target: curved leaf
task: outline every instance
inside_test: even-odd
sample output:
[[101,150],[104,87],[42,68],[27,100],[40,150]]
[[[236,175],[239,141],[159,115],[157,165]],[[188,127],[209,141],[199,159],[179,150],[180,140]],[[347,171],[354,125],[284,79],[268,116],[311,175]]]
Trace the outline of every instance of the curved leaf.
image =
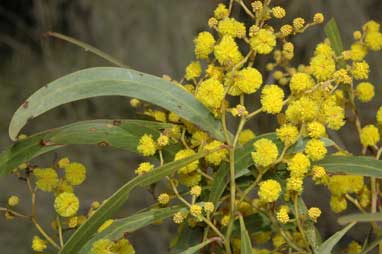
[[83,246],[79,252],[79,254],[86,254],[90,253],[93,243],[101,239],[105,239],[116,240],[122,237],[124,233],[128,233],[133,232],[137,230],[153,223],[159,220],[162,220],[169,217],[181,209],[183,207],[170,207],[164,208],[150,210],[145,212],[135,214],[126,218],[116,220],[108,227],[100,233],[96,234]]
[[336,20],[333,17],[327,24],[325,27],[325,33],[326,35],[329,39],[332,47],[337,56],[340,56],[344,49],[343,42],[341,36]]
[[225,189],[227,185],[227,181],[226,177],[229,171],[228,166],[226,163],[222,163],[224,164],[221,164],[218,170],[214,176],[214,180],[212,184],[211,190],[209,196],[209,201],[212,202],[217,208],[217,204]]
[[240,215],[239,219],[240,223],[241,241],[241,254],[251,254],[253,253],[252,249],[252,245],[247,229],[246,229],[243,217]]
[[73,233],[60,252],[60,254],[69,254],[78,253],[82,246],[88,241],[101,225],[115,213],[127,200],[131,191],[137,187],[147,186],[160,180],[164,177],[170,175],[178,169],[194,161],[204,157],[209,152],[199,152],[199,153],[181,160],[171,162],[153,170],[143,175],[134,178],[125,184],[101,205],[92,216]]
[[382,161],[376,160],[372,157],[360,156],[329,156],[324,159],[316,163],[324,167],[328,172],[335,173],[344,173],[353,175],[357,175],[373,177],[382,177]]
[[213,242],[219,239],[220,238],[212,238],[210,239],[209,239],[201,243],[191,247],[186,250],[179,253],[180,254],[193,254],[198,253],[198,251],[206,246],[212,242]]
[[191,122],[209,133],[217,139],[224,140],[224,136],[220,122],[214,118],[207,108],[198,101],[191,93],[171,82],[155,76],[128,69],[113,67],[100,67],[87,69],[70,74],[54,81],[39,89],[21,105],[12,118],[9,129],[9,135],[14,140],[27,121],[36,117],[51,109],[63,104],[83,99],[101,96],[127,96],[137,98],[146,101],[164,108]]
[[365,222],[382,221],[382,213],[374,213],[364,214],[358,213],[360,214],[353,214],[342,216],[339,218],[338,219],[338,223],[342,225],[344,225],[353,222]]
[[[311,220],[307,220],[304,224],[305,233],[309,242],[309,243],[313,250],[313,253],[317,253],[319,247],[322,242],[321,237],[318,230],[315,226],[313,222]],[[308,214],[308,210],[305,203],[302,198],[298,198],[298,206],[299,214],[303,214],[307,215]]]
[[341,230],[337,232],[329,238],[324,242],[322,244],[319,248],[318,250],[318,254],[330,254],[335,246],[342,238],[355,224],[356,223],[352,223],[350,224]]
[[0,154],[0,176],[7,174],[13,169],[19,165],[47,152],[64,147],[65,145],[90,144],[96,144],[102,146],[110,146],[131,151],[136,153],[136,147],[141,136],[146,133],[151,134],[155,137],[159,136],[161,129],[169,128],[173,125],[169,124],[149,121],[135,120],[93,120],[91,121],[84,121],[71,124],[62,127],[49,130],[33,135],[23,140],[18,141],[9,148]]

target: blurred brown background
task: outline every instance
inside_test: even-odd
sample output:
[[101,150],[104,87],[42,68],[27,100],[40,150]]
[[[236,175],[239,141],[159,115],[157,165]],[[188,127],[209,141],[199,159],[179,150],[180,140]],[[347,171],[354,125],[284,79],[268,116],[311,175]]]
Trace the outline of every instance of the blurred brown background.
[[[158,75],[167,74],[178,79],[182,77],[184,68],[192,58],[193,48],[192,40],[195,35],[207,27],[207,21],[218,1],[213,0],[33,0],[0,0],[0,149],[4,149],[10,143],[7,133],[8,124],[12,115],[22,101],[34,91],[53,79],[76,70],[94,66],[106,66],[110,64],[99,58],[72,45],[45,36],[46,31],[54,31],[66,34],[91,44],[120,59],[128,65],[138,70]],[[42,160],[47,166],[56,156],[68,154],[72,160],[84,162],[89,168],[88,179],[85,184],[77,189],[84,207],[88,207],[93,199],[103,200],[132,176],[132,172],[140,159],[124,151],[91,147],[71,147],[56,154],[45,156]],[[382,0],[290,0],[288,1],[273,1],[286,7],[288,14],[287,22],[299,15],[309,20],[315,12],[322,11],[327,18],[336,17],[345,40],[349,41],[353,30],[358,29],[367,19],[375,19],[381,22]],[[24,131],[29,133],[85,119],[106,118],[128,118],[133,115],[126,98],[98,98],[98,99],[73,103],[56,109],[33,121]],[[29,223],[21,220],[8,221],[0,217],[0,252],[6,254],[18,254],[31,253],[30,242],[34,231]],[[131,238],[135,245],[138,253],[167,253],[169,232],[174,230],[166,226],[154,226],[146,230],[139,231]],[[372,103],[362,107],[364,115],[363,122],[372,122],[381,99],[382,61],[381,55],[373,54],[369,59],[372,65],[372,80],[376,86],[377,96]],[[314,27],[302,36],[296,38],[297,53],[296,62],[307,63],[316,43],[322,41],[324,36],[322,27]],[[0,178],[0,205],[4,204],[9,194],[26,195],[26,187],[12,177]],[[153,201],[151,197],[141,190],[135,193],[118,216],[127,215]],[[335,219],[327,209],[319,225],[326,236],[336,229]],[[47,218],[52,218],[52,199],[41,194],[39,200],[39,213]],[[349,135],[351,128],[345,128],[338,136],[349,149],[356,152],[357,138],[353,135]],[[328,200],[318,200],[316,192],[326,192],[320,189],[308,187],[307,203],[327,207]],[[258,134],[275,125],[265,122],[265,117],[251,124]],[[27,197],[22,202],[22,208],[27,209],[30,201]]]

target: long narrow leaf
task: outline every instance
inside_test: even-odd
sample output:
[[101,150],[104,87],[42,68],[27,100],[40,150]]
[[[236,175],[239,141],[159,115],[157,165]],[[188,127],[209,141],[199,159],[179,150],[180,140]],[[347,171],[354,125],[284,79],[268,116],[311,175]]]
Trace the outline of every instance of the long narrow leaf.
[[375,213],[371,214],[353,214],[342,216],[339,218],[338,219],[338,223],[342,225],[344,225],[353,222],[371,222],[376,221],[381,222],[382,220],[382,213]]
[[240,215],[239,219],[240,221],[241,243],[241,254],[251,254],[253,253],[252,249],[252,245],[247,229],[246,229],[243,217]]
[[60,252],[60,254],[70,254],[77,253],[81,248],[92,236],[101,225],[105,221],[111,217],[127,200],[131,191],[137,187],[143,186],[147,186],[160,180],[164,177],[170,175],[178,169],[194,161],[204,157],[208,152],[200,152],[194,155],[178,161],[171,162],[148,173],[134,178],[124,185],[102,204],[90,218],[78,229],[73,233],[64,246],[64,247]]
[[331,45],[337,56],[340,56],[344,49],[343,43],[339,29],[337,24],[334,18],[332,18],[327,24],[325,27],[325,32],[327,37],[329,38]]
[[14,140],[20,131],[26,124],[30,120],[54,108],[63,104],[83,99],[102,96],[125,96],[137,98],[159,106],[173,112],[204,130],[217,139],[224,140],[224,136],[220,122],[214,118],[207,108],[196,99],[191,93],[171,82],[155,76],[128,69],[112,67],[100,67],[87,69],[67,75],[48,84],[37,91],[22,104],[12,118],[9,129],[9,135]]
[[178,254],[193,254],[198,253],[199,249],[200,250],[212,242],[216,241],[218,239],[214,238],[210,238],[212,239],[209,239],[197,245],[191,247],[184,251]]
[[38,156],[53,150],[61,148],[67,145],[92,144],[103,146],[109,146],[136,152],[136,147],[141,136],[146,133],[157,137],[162,129],[171,127],[171,124],[137,120],[93,120],[79,122],[39,133],[17,142],[0,154],[0,176],[7,174],[13,169],[22,163],[29,161]]
[[209,197],[209,201],[213,203],[216,206],[225,189],[227,185],[227,182],[226,177],[229,171],[228,166],[227,164],[223,163],[220,167],[215,176],[214,177],[214,181],[213,181]]
[[319,248],[318,250],[318,254],[330,254],[335,246],[342,238],[355,224],[356,223],[352,223],[350,224],[341,230],[337,232],[324,242],[322,244]]

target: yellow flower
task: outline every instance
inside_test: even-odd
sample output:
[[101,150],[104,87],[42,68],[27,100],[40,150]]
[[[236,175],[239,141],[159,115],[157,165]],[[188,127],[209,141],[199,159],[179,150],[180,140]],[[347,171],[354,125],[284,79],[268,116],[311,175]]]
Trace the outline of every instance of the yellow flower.
[[330,79],[333,75],[336,70],[336,65],[334,60],[330,57],[328,57],[324,55],[317,55],[311,59],[310,66],[313,74],[318,80],[323,81]]
[[47,247],[46,241],[41,239],[40,237],[36,236],[34,236],[32,242],[32,249],[35,251],[40,252],[44,251]]
[[287,181],[286,188],[288,192],[296,192],[297,194],[301,194],[303,190],[303,179],[299,177],[295,177],[293,176],[287,179]]
[[330,202],[330,206],[333,212],[338,213],[342,212],[342,211],[346,210],[347,206],[347,200],[345,198],[336,196],[331,196]]
[[226,18],[219,22],[217,30],[220,33],[224,36],[225,35],[232,36],[230,37],[236,38],[234,37],[242,38],[245,36],[246,32],[246,28],[244,24],[240,22],[233,18]]
[[194,147],[201,145],[204,145],[208,140],[209,139],[208,134],[202,131],[197,131],[193,133],[191,139],[191,143],[193,146]]
[[317,183],[319,183],[323,182],[326,177],[327,179],[327,176],[325,168],[321,166],[316,166],[318,165],[314,166],[313,165],[312,171],[313,175],[312,179]]
[[378,32],[369,32],[371,33],[367,33],[365,37],[365,43],[367,46],[369,48],[374,51],[378,51],[382,49],[382,33]]
[[363,25],[362,29],[366,32],[378,32],[380,28],[380,24],[377,22],[373,20],[371,20],[369,21]]
[[13,195],[9,197],[8,200],[8,205],[11,206],[17,206],[19,203],[19,197],[14,195]]
[[192,196],[199,197],[201,195],[202,189],[199,185],[196,185],[192,187],[190,191],[190,193]]
[[317,222],[317,220],[320,216],[321,215],[321,211],[320,209],[316,207],[313,207],[309,209],[308,212],[309,217],[311,218],[313,222]]
[[191,205],[190,210],[190,214],[195,217],[200,217],[202,214],[202,207],[199,205],[193,204],[195,205]]
[[288,162],[288,170],[291,171],[291,176],[298,177],[302,177],[308,172],[310,165],[310,161],[308,157],[302,153],[296,153]]
[[144,163],[140,163],[138,168],[135,171],[135,172],[137,175],[141,175],[145,173],[150,172],[154,167],[154,165],[148,162],[142,162]]
[[[239,142],[241,145],[245,145],[247,143],[251,140],[255,138],[255,135],[252,130],[248,129],[245,129],[240,133],[239,138]],[[382,110],[380,111],[382,112]],[[380,114],[382,115],[382,113]]]
[[200,62],[196,61],[195,61],[191,63],[186,67],[186,71],[185,76],[186,80],[191,80],[200,76],[201,74],[201,67]]
[[281,112],[283,106],[284,92],[281,88],[276,85],[266,85],[263,89],[261,95],[261,103],[263,111],[264,111],[270,114],[276,114]]
[[374,90],[374,86],[371,83],[367,82],[362,82],[356,86],[356,95],[357,97],[360,101],[365,103],[371,101],[373,98],[375,94]]
[[319,107],[315,101],[308,97],[304,96],[297,100],[290,103],[285,113],[286,113],[286,119],[291,122],[295,124],[296,124],[304,122],[309,122],[313,120],[315,118],[319,111]]
[[335,175],[331,177],[330,176],[328,184],[328,188],[332,195],[339,196],[341,196],[348,193],[357,193],[361,191],[364,186],[364,179],[362,176],[344,175]]
[[161,193],[158,197],[157,199],[159,204],[164,205],[168,204],[170,201],[170,196],[166,193]]
[[69,163],[69,164],[65,166],[65,177],[66,181],[72,185],[79,185],[84,182],[84,181],[86,178],[86,169],[84,165],[80,163]]
[[179,179],[180,183],[181,183],[186,186],[192,186],[196,185],[200,182],[202,178],[201,174],[195,171],[194,172],[187,174],[179,174]]
[[367,146],[375,146],[380,140],[380,135],[378,129],[378,128],[373,125],[368,125],[361,129],[360,138],[361,144],[366,147]]
[[243,58],[238,46],[235,41],[231,36],[223,36],[223,37],[218,45],[216,45],[214,50],[214,54],[217,60],[221,65],[230,66],[234,65],[240,62]]
[[324,142],[318,139],[312,139],[308,141],[305,148],[305,153],[313,160],[311,161],[315,161],[323,159],[326,155],[327,154],[327,150],[325,146]]
[[285,9],[279,6],[275,6],[277,7],[272,8],[272,14],[273,14],[275,18],[280,19],[284,17],[285,17],[286,13]]
[[[200,161],[196,160],[179,169],[178,172],[182,174],[186,174],[190,173],[194,171],[198,168],[199,164],[199,162]],[[176,161],[189,157],[195,154],[195,151],[191,149],[185,149],[177,152],[174,159]]]
[[114,244],[111,240],[107,239],[100,239],[93,243],[91,250],[91,254],[111,254],[111,248],[112,248]]
[[130,100],[130,105],[134,108],[136,108],[140,105],[141,101],[135,98],[134,98]]
[[112,253],[123,254],[135,254],[135,251],[133,245],[126,239],[120,239],[114,244],[113,245],[111,248]]
[[290,219],[288,214],[289,210],[290,209],[286,206],[281,206],[279,210],[276,214],[276,217],[279,222],[283,224],[284,224],[288,223]]
[[[226,159],[228,153],[227,149],[221,149],[217,151],[209,154],[205,156],[205,159],[207,162],[217,166],[218,165],[220,165],[222,161]],[[218,149],[218,148],[223,146],[224,145],[222,142],[215,140],[204,146],[203,150],[213,150]]]
[[60,216],[64,217],[68,217],[72,216],[76,214],[79,208],[79,201],[77,197],[72,193],[69,193],[66,192],[59,194],[56,198],[54,202],[54,207],[56,211]]
[[159,147],[163,147],[167,145],[168,145],[169,141],[169,137],[165,135],[161,134],[158,138],[157,140],[157,144]]
[[280,29],[281,35],[284,37],[286,37],[290,35],[293,31],[293,27],[292,26],[287,24],[288,25],[283,25]]
[[270,165],[274,162],[275,162],[278,156],[278,148],[271,140],[263,138],[261,139],[256,141],[253,145],[255,149],[255,151],[251,153],[253,161],[254,161],[256,165],[263,167],[266,167]]
[[209,77],[219,81],[222,81],[224,77],[223,68],[221,67],[216,66],[212,64],[209,64],[206,70],[206,73],[208,76]]
[[97,233],[98,233],[102,232],[110,226],[111,226],[111,225],[114,221],[113,219],[109,219],[107,220],[97,229]]
[[214,48],[215,42],[216,42],[212,34],[208,32],[202,32],[198,34],[194,41],[195,47],[194,51],[197,58],[200,59],[204,59],[208,58],[208,55],[212,53]]
[[363,62],[355,62],[353,63],[351,73],[352,73],[354,78],[358,80],[367,79],[369,75],[369,66],[367,62],[365,61],[361,61]]
[[307,128],[307,130],[309,137],[314,138],[318,138],[322,137],[326,135],[326,130],[324,125],[319,122],[315,121],[308,123]]
[[305,91],[312,88],[315,84],[313,79],[309,74],[303,73],[297,73],[293,75],[290,81],[290,88],[292,92],[293,93],[297,94]]
[[196,98],[201,101],[204,105],[210,108],[215,109],[219,108],[224,98],[224,88],[222,84],[217,80],[211,78],[201,82],[201,83],[196,93]]
[[314,23],[319,24],[323,23],[325,18],[324,19],[324,15],[321,13],[316,13],[313,18]]
[[363,44],[359,43],[355,43],[351,45],[351,49],[350,51],[351,55],[351,59],[354,61],[362,61],[366,56],[368,52],[366,47]]
[[380,107],[379,108],[376,115],[376,120],[379,125],[382,125],[382,106]]
[[229,12],[227,8],[224,4],[220,3],[214,11],[214,17],[217,19],[222,19],[228,16]]
[[345,123],[345,113],[343,108],[339,106],[331,105],[324,105],[323,111],[326,123],[329,128],[335,130],[339,130]]
[[351,254],[358,254],[362,252],[362,247],[358,242],[354,241],[352,241],[352,243],[351,241],[347,247],[346,252],[346,253]]
[[52,192],[54,188],[56,188],[59,182],[58,176],[56,171],[55,170],[51,168],[47,168],[43,169],[42,168],[38,168],[33,170],[33,173],[37,179],[36,184],[37,187],[41,190],[47,192]]
[[299,17],[297,19],[296,17],[293,21],[293,26],[297,31],[302,29],[303,28],[305,24],[305,20],[303,18]]
[[253,50],[260,54],[269,54],[273,49],[276,45],[276,38],[275,34],[271,31],[266,29],[260,29],[250,40],[250,45]]
[[240,89],[243,92],[247,94],[251,94],[256,92],[262,84],[263,80],[261,73],[256,69],[251,67],[246,67],[248,68],[243,69],[237,73],[237,76],[235,76],[234,83],[233,85]]
[[70,164],[70,162],[69,158],[65,157],[61,159],[60,159],[57,164],[58,164],[58,167],[62,168],[66,168],[64,167]]
[[173,221],[177,224],[179,224],[183,223],[186,217],[186,215],[182,212],[179,212],[175,213],[173,217]]
[[224,215],[221,220],[220,222],[222,226],[228,226],[230,220],[230,216],[228,215]]
[[204,205],[204,207],[203,207],[206,213],[208,214],[213,212],[215,208],[214,204],[211,202],[205,202]]
[[151,156],[155,154],[157,148],[156,147],[155,141],[153,139],[152,135],[148,134],[144,134],[140,139],[136,150],[144,156]]
[[285,124],[276,130],[277,137],[287,146],[289,146],[293,144],[297,141],[299,135],[299,131],[296,126],[289,124]]
[[258,193],[260,200],[264,201],[265,202],[272,202],[276,201],[279,197],[281,192],[281,186],[277,181],[270,179],[271,180],[267,180],[260,183],[259,191]]

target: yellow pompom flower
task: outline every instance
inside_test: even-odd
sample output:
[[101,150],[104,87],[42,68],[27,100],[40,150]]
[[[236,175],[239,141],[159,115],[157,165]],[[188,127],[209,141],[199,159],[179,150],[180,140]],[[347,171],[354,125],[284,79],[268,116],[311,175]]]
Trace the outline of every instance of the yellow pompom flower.
[[193,147],[194,147],[206,144],[209,138],[207,133],[206,133],[202,131],[195,131],[192,135],[191,139],[191,143]]
[[222,19],[228,16],[229,12],[226,6],[227,5],[221,4],[220,3],[214,11],[214,17],[217,19]]
[[121,239],[116,242],[115,242],[111,248],[111,252],[113,253],[122,254],[135,254],[135,251],[133,245],[126,239]]
[[141,101],[135,98],[134,98],[130,100],[130,104],[133,108],[137,108],[141,103]]
[[313,18],[313,22],[317,24],[319,24],[323,23],[325,19],[323,14],[321,13],[316,13]]
[[169,144],[169,137],[165,135],[161,134],[158,138],[157,140],[157,144],[159,147],[163,147]]
[[279,222],[283,224],[284,224],[288,223],[290,219],[288,214],[289,210],[290,209],[286,206],[281,206],[279,210],[276,214],[276,217]]
[[317,138],[324,137],[326,134],[326,129],[324,125],[319,122],[315,121],[308,123],[307,128],[307,130],[309,137],[313,138]]
[[8,205],[12,207],[13,206],[17,206],[19,204],[19,200],[20,201],[18,196],[13,195],[9,197],[8,200]]
[[281,185],[276,181],[271,179],[262,182],[259,184],[259,188],[258,195],[261,201],[268,202],[268,203],[273,202],[274,202],[279,198],[281,191]]
[[141,175],[145,173],[150,172],[154,167],[154,165],[148,162],[142,162],[144,163],[140,163],[138,168],[135,171],[135,172],[137,175]]
[[233,85],[238,88],[243,92],[247,94],[251,94],[256,92],[262,84],[263,80],[261,73],[256,69],[251,67],[250,67],[240,70],[235,77]]
[[220,107],[222,102],[224,98],[224,88],[222,84],[217,80],[211,78],[201,82],[201,83],[196,93],[196,98],[201,101],[204,105],[210,108],[215,109]]
[[216,66],[212,64],[209,64],[206,70],[206,73],[208,77],[221,81],[223,80],[224,76],[223,68],[221,67]]
[[312,139],[308,141],[305,148],[305,152],[309,157],[312,161],[317,161],[322,159],[326,156],[327,152],[327,148],[325,146],[324,142],[318,139]]
[[317,55],[311,59],[310,65],[312,72],[312,73],[318,80],[323,81],[330,79],[333,75],[336,70],[336,65],[334,59],[330,57],[328,57],[324,55]]
[[312,121],[315,118],[319,111],[319,107],[317,103],[315,101],[308,97],[304,96],[297,100],[290,103],[285,113],[286,115],[286,119],[291,122],[295,124]]
[[367,33],[365,37],[365,43],[367,46],[369,48],[374,51],[378,51],[382,49],[382,33],[378,32],[369,32],[371,33]]
[[200,76],[201,74],[201,66],[199,61],[195,61],[191,63],[186,67],[186,71],[185,76],[186,80],[191,80]]
[[339,196],[341,196],[348,193],[357,193],[361,191],[364,186],[364,180],[363,176],[349,175],[335,175],[330,177],[328,184],[328,188],[332,195]]
[[91,254],[108,254],[112,253],[111,250],[114,244],[111,240],[107,239],[100,239],[93,243],[91,250]]
[[347,200],[345,198],[336,196],[331,196],[330,202],[330,206],[333,212],[338,213],[339,213],[346,210],[347,206]]
[[[221,149],[217,151],[209,154],[205,156],[205,159],[207,162],[217,166],[218,165],[220,165],[222,161],[226,159],[228,153],[227,149]],[[219,148],[223,146],[224,145],[222,142],[215,140],[204,146],[203,150],[214,150]]]
[[190,191],[190,193],[192,196],[199,197],[201,195],[202,189],[199,185],[196,185],[192,187]]
[[199,205],[193,204],[195,205],[191,205],[190,210],[190,214],[195,217],[200,217],[202,214],[202,207]]
[[47,168],[43,169],[42,168],[38,168],[33,170],[33,173],[37,179],[36,184],[37,188],[38,188],[43,191],[48,192],[52,192],[57,186],[59,182],[58,176],[56,171],[55,170],[51,168]]
[[321,215],[321,210],[319,208],[315,207],[311,207],[308,211],[308,214],[310,218],[311,218],[313,222],[317,222],[317,220]]
[[324,112],[325,121],[327,125],[330,129],[337,130],[339,130],[345,123],[345,113],[343,108],[339,106],[330,105],[326,106],[324,104],[323,114]]
[[[239,138],[239,142],[241,145],[245,145],[246,144],[251,140],[255,138],[255,135],[253,131],[249,129],[245,129],[240,133]],[[381,111],[382,113],[382,110]]]
[[312,176],[313,182],[314,180],[316,184],[320,183],[324,183],[325,182],[325,178],[327,178],[327,176],[326,171],[324,167],[315,165],[312,169]]
[[367,146],[375,146],[380,140],[380,136],[378,128],[373,125],[367,125],[361,129],[360,138],[361,144],[366,147]]
[[382,125],[382,106],[380,107],[379,108],[376,115],[376,120],[379,125]]
[[161,193],[158,197],[157,199],[159,204],[164,205],[168,204],[170,201],[170,196],[166,193]]
[[225,18],[219,22],[218,27],[217,29],[220,34],[230,36],[234,38],[236,37],[241,38],[242,38],[245,36],[246,32],[246,28],[244,24],[240,22],[233,18]]
[[373,98],[375,94],[374,90],[374,86],[371,83],[367,82],[362,82],[356,86],[356,95],[357,97],[360,101],[365,103],[371,101]]
[[202,32],[198,34],[199,35],[195,38],[194,43],[195,47],[194,52],[197,58],[200,59],[204,59],[208,58],[209,54],[211,54],[213,52],[215,43],[216,43],[215,39],[211,33],[207,32]]
[[368,52],[366,47],[363,44],[359,43],[353,43],[351,46],[350,52],[351,54],[351,59],[354,61],[362,61],[366,56]]
[[97,229],[97,233],[98,233],[102,232],[110,226],[111,226],[114,221],[113,219],[109,219],[107,220]]
[[285,124],[276,130],[277,137],[287,146],[293,145],[297,140],[299,135],[299,131],[296,126],[295,126],[291,124]]
[[266,85],[263,89],[261,93],[261,103],[263,111],[264,111],[270,114],[276,114],[281,112],[283,106],[284,92],[281,88],[276,85]]
[[184,185],[190,187],[199,184],[202,178],[202,175],[196,171],[193,172],[188,174],[179,174],[179,181]]
[[272,9],[272,13],[275,18],[280,19],[284,17],[285,17],[286,13],[285,9],[279,6],[274,7]]
[[203,207],[206,213],[208,214],[213,212],[215,208],[214,204],[211,202],[205,202],[204,205],[204,207]]
[[250,40],[250,44],[251,48],[259,54],[269,54],[273,49],[276,45],[276,38],[275,34],[271,31],[266,29],[260,29]]
[[299,177],[295,177],[293,176],[287,179],[286,190],[289,192],[294,192],[298,194],[301,194],[303,190],[303,178]]
[[186,217],[186,215],[182,212],[178,212],[174,214],[173,219],[174,223],[179,224],[183,223]]
[[294,29],[298,31],[299,30],[300,30],[304,27],[305,23],[305,20],[303,18],[299,17],[297,19],[296,17],[293,21],[293,25]]
[[70,162],[69,158],[65,157],[61,159],[60,159],[57,164],[59,168],[66,168],[64,167],[70,164]]
[[222,226],[228,226],[230,220],[230,216],[228,215],[224,215],[221,220],[220,222]]
[[153,139],[152,135],[146,134],[144,134],[140,139],[136,150],[144,156],[151,156],[155,154],[157,148],[156,147],[155,141]]
[[310,161],[308,157],[302,153],[296,153],[288,162],[288,169],[291,173],[291,176],[296,177],[303,177],[308,171],[311,164],[310,165]]
[[351,73],[352,73],[354,78],[358,80],[367,79],[369,75],[369,65],[366,61],[362,61],[360,62],[354,62],[352,66]]
[[[190,173],[194,171],[198,168],[199,164],[199,162],[200,161],[196,160],[179,169],[178,172],[182,174],[186,174]],[[191,149],[185,149],[177,152],[174,159],[176,161],[189,157],[195,154],[195,151]]]
[[84,165],[80,163],[69,163],[69,164],[65,166],[65,177],[66,181],[72,185],[79,185],[84,182],[84,181],[86,178],[86,169]]
[[60,216],[65,217],[70,217],[76,214],[79,208],[79,200],[74,193],[69,193],[65,192],[60,194],[55,198],[54,205],[54,207],[56,211]]
[[240,62],[243,58],[243,56],[239,50],[239,48],[234,39],[230,36],[223,36],[219,44],[215,46],[214,50],[214,54],[217,60],[221,65],[228,66],[232,66]]
[[293,27],[292,26],[287,24],[288,25],[283,25],[280,29],[281,35],[284,37],[286,37],[290,35],[293,31]]
[[297,94],[305,91],[312,88],[315,84],[313,78],[308,74],[299,72],[293,75],[290,81],[290,88],[292,92],[293,93]]
[[257,166],[266,167],[270,165],[274,162],[275,162],[278,156],[278,148],[271,140],[263,138],[261,139],[256,141],[253,145],[255,149],[255,151],[251,153],[252,158],[255,163]]
[[47,247],[46,241],[41,239],[39,236],[34,236],[32,242],[32,249],[35,251],[40,252],[44,251]]
[[360,254],[362,251],[362,247],[358,242],[354,241],[350,242],[346,249],[346,253],[351,254]]

